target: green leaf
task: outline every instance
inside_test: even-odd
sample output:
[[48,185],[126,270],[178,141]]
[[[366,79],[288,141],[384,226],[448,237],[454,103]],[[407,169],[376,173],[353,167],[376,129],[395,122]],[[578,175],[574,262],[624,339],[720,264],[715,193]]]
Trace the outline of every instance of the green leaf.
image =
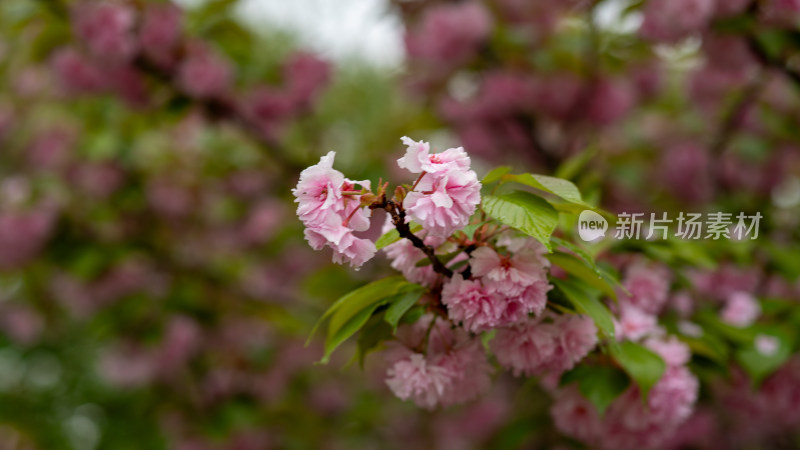
[[573,280],[563,280],[554,278],[551,281],[566,297],[573,305],[577,311],[592,318],[599,330],[606,336],[613,339],[614,335],[614,326],[611,314],[607,307],[594,296],[589,293]]
[[617,298],[615,287],[620,285],[613,277],[606,273],[596,266],[592,267],[580,259],[572,255],[561,252],[555,252],[546,256],[551,263],[561,268],[571,275],[580,279],[609,297],[613,299]]
[[421,288],[405,291],[395,295],[387,300],[389,307],[385,314],[385,320],[395,331],[400,320],[406,313],[410,309],[417,303],[425,291],[425,289],[420,287]]
[[329,326],[329,331],[328,336],[325,342],[325,354],[319,363],[326,364],[329,362],[330,356],[342,343],[361,329],[371,317],[373,313],[381,304],[379,303],[374,303],[358,311],[353,315],[348,317],[345,321],[335,328]]
[[[382,235],[375,243],[377,249],[379,250],[399,241],[401,237],[396,229],[391,229],[391,230]],[[422,229],[422,225],[412,222],[410,225],[410,229],[412,233],[416,233]]]
[[509,166],[500,166],[493,169],[488,173],[484,177],[480,182],[485,185],[493,183],[497,181],[504,175],[511,171],[512,168]]
[[357,351],[355,357],[359,361],[359,365],[363,370],[364,364],[364,360],[367,354],[379,347],[381,343],[393,337],[393,328],[387,324],[384,317],[379,314],[375,314],[369,319],[367,323],[360,331],[357,341]]
[[321,362],[326,364],[331,353],[345,340],[357,331],[369,318],[372,313],[388,298],[398,293],[401,289],[418,286],[408,282],[404,277],[398,275],[382,279],[363,286],[341,297],[327,310],[314,326],[306,343],[308,345],[318,328],[325,320],[329,319],[328,334],[325,345],[325,354]]
[[485,196],[483,200],[483,209],[492,217],[503,223],[521,231],[533,237],[542,243],[547,249],[551,250],[550,238],[558,222],[558,214],[554,208],[543,199],[533,194],[522,191],[514,191],[510,193],[498,196]]
[[504,175],[502,180],[514,182],[529,186],[554,195],[569,202],[583,206],[587,208],[594,208],[583,200],[580,192],[576,186],[570,181],[566,179],[536,174],[525,173],[518,175]]
[[592,366],[580,365],[563,374],[560,381],[561,386],[573,383],[578,383],[578,388],[582,395],[594,405],[599,415],[602,416],[610,404],[624,392],[630,384],[630,381],[623,371],[613,367],[602,366],[598,367]]
[[[757,387],[762,381],[785,363],[792,354],[792,350],[794,339],[793,334],[779,327],[758,326],[760,332],[755,335],[753,341],[745,347],[740,349],[736,352],[736,359]],[[763,353],[758,350],[756,343],[758,339],[773,339],[777,346],[772,353]]]
[[650,390],[660,379],[666,369],[666,365],[660,356],[648,349],[638,344],[628,341],[624,341],[615,346],[608,347],[612,358],[616,361],[638,386],[645,401]]

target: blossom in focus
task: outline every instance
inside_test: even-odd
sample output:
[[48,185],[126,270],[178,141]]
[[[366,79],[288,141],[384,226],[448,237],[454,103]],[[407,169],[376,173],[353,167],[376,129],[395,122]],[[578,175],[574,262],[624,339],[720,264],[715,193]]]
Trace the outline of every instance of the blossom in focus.
[[470,261],[473,276],[484,277],[485,283],[497,292],[510,296],[518,296],[524,292],[526,288],[538,282],[546,281],[546,269],[550,264],[542,255],[534,250],[524,250],[517,252],[510,256],[501,255],[489,247],[480,247],[470,254]]
[[463,148],[451,148],[439,153],[430,154],[430,144],[423,141],[414,141],[407,137],[403,137],[402,140],[407,147],[405,155],[396,161],[399,167],[406,169],[415,174],[422,173],[438,173],[445,172],[452,169],[459,169],[463,171],[469,171],[471,162]]
[[442,303],[448,307],[448,317],[457,322],[462,322],[465,328],[473,332],[480,332],[495,327],[499,324],[505,310],[505,303],[502,297],[481,285],[480,281],[474,280],[464,280],[461,274],[456,274],[450,281],[445,284],[442,290]]
[[460,168],[454,168],[443,172],[424,174],[413,191],[409,192],[404,199],[403,206],[407,212],[407,218],[421,224],[432,236],[446,236],[458,229],[466,226],[480,201],[480,191],[481,185],[474,171]]
[[367,180],[357,182],[346,179],[343,174],[332,168],[336,152],[330,152],[321,158],[319,163],[302,171],[297,186],[292,191],[298,204],[297,215],[306,227],[304,234],[312,248],[319,250],[326,246],[333,248],[333,261],[337,263],[349,262],[353,267],[359,267],[365,262],[373,257],[377,250],[372,241],[354,236],[353,232],[366,231],[370,225],[370,211],[360,205],[361,195],[344,195],[343,190],[352,191],[356,183],[369,190],[370,184]]

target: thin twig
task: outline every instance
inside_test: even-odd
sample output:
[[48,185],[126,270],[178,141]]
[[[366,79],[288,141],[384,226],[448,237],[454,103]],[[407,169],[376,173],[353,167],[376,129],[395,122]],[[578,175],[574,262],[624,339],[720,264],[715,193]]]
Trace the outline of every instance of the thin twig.
[[405,219],[405,211],[402,207],[392,200],[387,200],[384,196],[381,200],[370,205],[370,209],[383,209],[390,214],[392,221],[400,236],[411,241],[413,245],[424,253],[431,262],[434,271],[449,278],[453,276],[453,271],[445,266],[436,255],[434,247],[425,244],[423,240],[412,232],[409,225]]

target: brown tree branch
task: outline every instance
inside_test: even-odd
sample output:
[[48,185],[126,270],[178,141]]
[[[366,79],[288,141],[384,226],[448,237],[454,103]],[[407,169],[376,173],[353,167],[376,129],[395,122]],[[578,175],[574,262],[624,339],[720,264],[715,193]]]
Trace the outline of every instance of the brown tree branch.
[[424,253],[431,262],[434,271],[449,278],[453,276],[453,271],[445,266],[436,255],[434,247],[425,244],[423,240],[412,232],[409,225],[405,219],[405,210],[393,200],[387,200],[384,195],[381,200],[370,205],[370,209],[383,209],[390,214],[393,223],[400,236],[411,241],[413,245]]

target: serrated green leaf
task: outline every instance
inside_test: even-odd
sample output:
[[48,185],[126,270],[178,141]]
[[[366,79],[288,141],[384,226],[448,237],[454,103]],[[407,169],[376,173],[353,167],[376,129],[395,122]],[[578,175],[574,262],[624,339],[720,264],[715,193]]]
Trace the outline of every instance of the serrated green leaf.
[[[382,235],[375,243],[377,251],[378,250],[382,249],[402,239],[397,230],[392,228],[391,230]],[[416,233],[422,229],[422,225],[413,222],[409,225],[412,233]]]
[[493,169],[488,173],[484,177],[480,182],[484,185],[493,183],[497,181],[504,175],[511,171],[511,166],[500,166]]
[[396,294],[387,300],[389,307],[385,314],[385,320],[395,331],[400,320],[419,300],[425,291],[425,289],[420,287],[419,289],[410,290]]
[[580,393],[595,406],[599,415],[602,416],[610,404],[624,392],[630,384],[630,380],[623,371],[613,367],[602,366],[598,367],[592,366],[580,365],[563,374],[560,382],[561,386],[577,382]]
[[599,330],[607,337],[613,339],[614,335],[614,326],[611,314],[607,307],[594,296],[589,293],[573,280],[552,279],[552,282],[566,297],[573,305],[577,311],[592,318]]
[[551,250],[550,238],[558,222],[558,215],[555,209],[542,198],[530,193],[522,191],[514,191],[510,193],[497,196],[485,196],[483,200],[483,208],[485,212],[495,219],[520,231],[538,240],[549,250]]
[[666,365],[662,358],[652,351],[638,344],[628,341],[624,341],[615,346],[609,348],[609,352],[614,360],[617,362],[638,386],[642,394],[643,399],[646,400],[647,396],[652,388],[661,378],[666,369]]

